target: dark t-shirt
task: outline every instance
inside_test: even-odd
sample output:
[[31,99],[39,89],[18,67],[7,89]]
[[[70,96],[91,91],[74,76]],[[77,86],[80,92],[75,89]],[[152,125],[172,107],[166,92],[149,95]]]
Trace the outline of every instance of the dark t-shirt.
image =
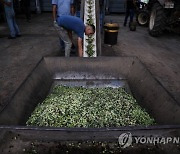
[[85,26],[83,22],[80,18],[73,16],[67,15],[63,15],[59,17],[58,18],[58,25],[68,30],[74,31],[78,36],[78,37],[83,38],[84,34]]
[[127,0],[127,4],[126,2],[127,6],[127,9],[134,9],[135,7],[133,0]]

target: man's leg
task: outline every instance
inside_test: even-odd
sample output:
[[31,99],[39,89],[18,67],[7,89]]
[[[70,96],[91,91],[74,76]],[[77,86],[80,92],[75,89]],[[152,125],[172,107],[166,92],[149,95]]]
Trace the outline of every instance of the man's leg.
[[64,50],[65,46],[64,42],[61,38],[59,31],[60,31],[60,26],[54,26],[54,27],[58,33],[59,39],[61,50]]
[[65,45],[65,57],[69,57],[70,55],[71,48],[72,44],[71,39],[69,37],[67,30],[63,29],[65,28],[59,27],[58,29],[58,33],[61,39],[64,41]]
[[29,5],[27,8],[27,19],[30,20],[31,20],[31,9]]
[[12,19],[13,20],[13,24],[15,31],[15,35],[17,36],[18,35],[19,36],[20,35],[20,31],[15,19],[15,16],[13,16]]
[[134,15],[134,10],[132,8],[130,11],[130,23],[134,22],[133,21]]
[[63,40],[59,37],[59,38],[61,49],[62,50],[64,51],[65,47],[65,44]]
[[25,6],[25,13],[27,22],[30,22],[31,18],[31,11],[30,6]]
[[16,33],[14,27],[13,21],[11,13],[7,12],[6,13],[6,17],[8,25],[10,31],[10,35],[13,39],[14,38],[16,37]]
[[126,10],[126,11],[124,23],[124,26],[126,26],[129,15],[129,9]]
[[72,44],[71,49],[71,53],[74,53],[72,54],[76,53],[75,50],[75,46],[73,42],[73,38],[72,31],[68,31],[69,38],[71,39]]

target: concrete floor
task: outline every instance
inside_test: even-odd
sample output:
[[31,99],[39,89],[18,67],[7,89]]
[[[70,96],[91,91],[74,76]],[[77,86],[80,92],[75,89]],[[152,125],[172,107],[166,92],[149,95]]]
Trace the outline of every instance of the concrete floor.
[[[5,105],[6,105],[9,100],[23,81],[28,75],[43,56],[64,56],[60,52],[59,41],[56,32],[53,27],[52,22],[52,17],[51,13],[44,13],[40,15],[33,15],[32,21],[31,23],[27,23],[24,16],[18,16],[17,21],[22,33],[22,37],[14,40],[8,40],[7,37],[9,33],[8,29],[6,24],[0,25],[0,109]],[[120,31],[118,37],[118,44],[112,47],[106,46],[108,45],[103,45],[102,56],[135,56],[139,58],[142,62],[159,82],[167,89],[176,100],[176,101],[180,102],[180,36],[173,34],[168,33],[161,37],[157,38],[150,37],[145,27],[137,27],[137,31],[133,32],[129,31],[128,27],[122,27],[123,23],[123,16],[117,15],[107,16],[105,20],[107,22],[111,21],[120,23]]]
[[160,37],[156,38],[152,37],[148,34],[148,28],[146,27],[137,27],[137,31],[130,31],[128,27],[122,27],[124,18],[123,16],[112,16],[110,18],[108,17],[107,16],[105,22],[109,22],[110,20],[114,22],[118,22],[120,26],[120,31],[118,37],[118,44],[114,46],[113,47],[116,56],[134,56],[138,57],[141,61],[153,75],[168,91],[176,100],[180,105],[180,35],[175,34],[167,32]]
[[[22,33],[22,37],[12,40],[7,39],[9,32],[7,28],[4,28],[4,30],[0,30],[0,87],[0,106],[4,106],[8,101],[16,90],[27,76],[32,70],[40,59],[44,56],[54,56],[58,55],[59,49],[58,42],[58,38],[52,25],[51,14],[44,14],[40,15],[33,15],[31,23],[27,23],[24,16],[17,16],[17,22],[19,26]],[[8,27],[5,23],[2,27]]]

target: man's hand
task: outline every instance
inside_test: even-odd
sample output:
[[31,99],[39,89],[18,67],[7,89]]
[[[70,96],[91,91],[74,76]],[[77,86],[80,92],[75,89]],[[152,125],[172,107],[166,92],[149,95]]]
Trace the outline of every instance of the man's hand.
[[54,27],[59,27],[58,23],[56,22],[58,21],[54,21]]

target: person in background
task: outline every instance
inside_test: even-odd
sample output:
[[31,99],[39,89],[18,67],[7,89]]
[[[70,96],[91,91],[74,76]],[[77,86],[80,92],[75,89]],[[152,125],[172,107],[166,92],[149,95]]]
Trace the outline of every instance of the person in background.
[[10,29],[10,37],[9,35],[8,39],[16,39],[14,38],[19,37],[21,36],[19,28],[15,20],[15,14],[13,6],[13,0],[0,0],[1,3],[4,4],[4,7],[7,21],[9,29]]
[[4,7],[0,2],[0,22],[4,22],[5,21],[4,16]]
[[86,36],[87,35],[91,35],[95,33],[95,26],[93,25],[89,25],[85,26],[82,20],[82,19],[79,18],[75,16],[65,15],[59,16],[57,21],[59,26],[60,26],[59,30],[59,34],[62,40],[64,41],[65,45],[65,57],[69,57],[70,56],[70,52],[72,44],[72,41],[69,36],[68,33],[69,30],[74,32],[76,33],[78,37],[77,41],[78,45],[78,51],[79,57],[82,57],[83,55],[83,42],[84,32]]
[[126,11],[124,23],[124,26],[126,26],[128,18],[130,15],[130,19],[129,26],[131,22],[132,24],[133,20],[135,11],[135,0],[126,0]]
[[74,0],[74,8],[76,16],[80,18],[80,10],[81,4],[81,0]]
[[26,17],[27,22],[30,22],[31,18],[31,11],[30,4],[30,0],[23,0],[22,3],[23,3],[23,7]]
[[[74,15],[75,13],[74,4],[73,6],[74,2],[73,0],[52,0],[52,4],[53,6],[52,10],[53,16],[54,26],[57,31],[58,32],[59,32],[59,28],[60,28],[57,23],[57,18],[63,15]],[[65,46],[63,41],[62,41],[59,33],[58,33],[60,41],[61,50],[64,50]],[[69,35],[71,40],[72,40],[72,32],[69,31],[68,34]],[[73,46],[74,48],[74,45]]]

